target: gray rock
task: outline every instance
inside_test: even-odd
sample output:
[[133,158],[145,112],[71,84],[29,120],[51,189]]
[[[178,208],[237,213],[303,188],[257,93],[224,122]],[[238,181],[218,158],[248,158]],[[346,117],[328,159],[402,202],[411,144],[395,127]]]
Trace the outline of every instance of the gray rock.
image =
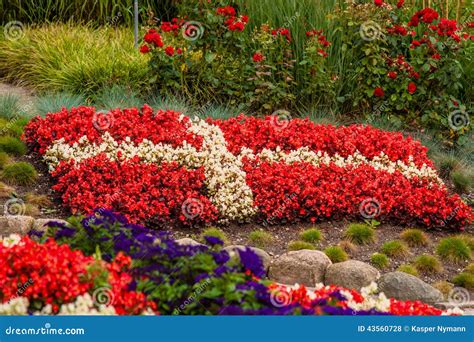
[[29,216],[15,215],[11,215],[7,216],[0,216],[0,235],[7,236],[11,234],[15,234],[26,235],[30,231],[33,226],[34,218]]
[[346,261],[330,265],[326,271],[325,278],[325,285],[330,285],[331,284],[341,286],[346,288],[359,290],[363,287],[367,286],[372,282],[377,280],[380,276],[379,271],[372,266],[363,262],[355,260]]
[[332,264],[329,258],[322,251],[306,250],[299,250],[297,251],[291,251],[280,256],[271,263],[269,271],[269,278],[280,283],[292,285],[296,283],[307,286],[312,287],[319,283],[323,282],[325,273],[328,266]]
[[263,250],[259,248],[249,246],[237,245],[230,245],[222,249],[229,253],[230,257],[239,257],[238,250],[244,250],[246,247],[254,251],[261,259],[263,263],[265,269],[267,272],[271,261],[271,258],[269,254]]
[[378,282],[378,287],[381,292],[385,293],[386,296],[401,300],[419,300],[431,304],[442,301],[443,300],[443,296],[441,292],[432,286],[426,283],[420,279],[412,275],[402,272],[391,272],[383,275]]
[[204,245],[190,238],[181,238],[183,239],[176,240],[176,243],[180,245],[200,246],[204,246]]
[[32,229],[36,231],[43,232],[45,232],[47,228],[47,224],[50,222],[54,222],[67,223],[65,220],[59,219],[36,219],[33,224],[33,225]]

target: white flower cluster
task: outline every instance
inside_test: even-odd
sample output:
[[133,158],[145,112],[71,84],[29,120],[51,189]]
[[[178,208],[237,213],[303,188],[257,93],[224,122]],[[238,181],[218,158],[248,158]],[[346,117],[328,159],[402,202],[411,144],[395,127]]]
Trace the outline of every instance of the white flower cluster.
[[349,291],[340,291],[347,299],[348,307],[356,311],[365,310],[375,309],[380,312],[390,312],[390,300],[386,297],[384,293],[377,294],[377,285],[374,281],[371,284],[361,289],[360,293],[364,299],[361,303],[356,303],[353,299],[353,297]]
[[401,161],[393,162],[383,152],[378,156],[369,159],[357,151],[352,155],[350,155],[345,158],[337,154],[330,156],[325,152],[318,151],[318,152],[311,151],[308,147],[303,147],[290,152],[283,151],[278,146],[276,150],[263,149],[260,153],[254,154],[249,148],[242,148],[239,158],[241,161],[244,156],[250,159],[260,158],[260,160],[270,162],[278,162],[283,161],[290,164],[297,162],[306,162],[316,166],[323,164],[328,165],[332,163],[340,167],[351,165],[355,166],[365,164],[372,166],[375,170],[384,170],[390,173],[399,172],[407,178],[414,178],[412,177],[424,178],[443,186],[444,184],[437,174],[436,170],[429,167],[424,164],[419,168],[414,164],[412,156],[408,157],[410,161],[408,165]]
[[246,174],[243,170],[241,161],[227,150],[225,138],[219,127],[208,124],[203,120],[197,118],[191,121],[188,131],[203,137],[203,145],[200,151],[185,141],[182,146],[175,148],[169,145],[161,144],[155,144],[145,139],[136,145],[127,137],[122,143],[118,143],[108,132],[104,133],[100,144],[91,143],[85,135],[72,145],[65,143],[63,139],[55,141],[48,149],[44,155],[44,159],[52,172],[61,161],[72,160],[79,162],[103,153],[112,160],[118,160],[120,151],[120,159],[130,159],[137,156],[144,162],[157,164],[174,161],[188,168],[193,169],[203,166],[206,178],[205,182],[210,200],[218,210],[221,221],[233,220],[244,221],[254,215],[256,211],[253,205],[253,195],[251,189],[246,183]]
[[0,242],[1,242],[3,246],[8,248],[18,244],[20,242],[21,238],[22,237],[18,234],[11,234],[8,236],[2,237],[0,234]]
[[25,297],[15,297],[5,303],[0,303],[0,315],[27,315],[28,313],[29,300]]
[[66,304],[63,304],[60,308],[59,315],[116,315],[115,308],[111,305],[101,305],[95,306],[93,299],[90,294],[86,293],[77,297],[75,302]]

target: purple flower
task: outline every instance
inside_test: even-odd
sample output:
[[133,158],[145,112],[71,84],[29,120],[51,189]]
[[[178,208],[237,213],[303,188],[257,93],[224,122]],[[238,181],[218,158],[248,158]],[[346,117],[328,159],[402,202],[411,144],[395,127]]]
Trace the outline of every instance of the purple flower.
[[212,245],[210,246],[218,245],[222,246],[223,245],[223,241],[220,239],[216,237],[212,236],[205,236],[204,238],[207,244]]
[[250,248],[246,247],[245,249],[238,249],[239,257],[240,255],[240,260],[245,269],[250,271],[256,276],[261,278],[265,276],[266,274],[261,258]]

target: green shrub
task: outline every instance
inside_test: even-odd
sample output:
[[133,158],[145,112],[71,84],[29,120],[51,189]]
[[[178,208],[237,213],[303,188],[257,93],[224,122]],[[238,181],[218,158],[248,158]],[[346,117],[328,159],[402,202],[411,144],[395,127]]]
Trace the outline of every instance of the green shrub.
[[437,246],[436,252],[441,258],[452,262],[459,263],[463,262],[471,259],[471,251],[469,247],[463,239],[459,237],[448,237],[441,240]]
[[313,244],[303,241],[291,241],[288,245],[288,250],[291,251],[304,250],[302,249],[314,250],[315,248]]
[[466,267],[464,271],[468,273],[474,274],[474,263],[471,263],[467,266]]
[[328,246],[324,251],[324,252],[334,264],[335,263],[346,261],[348,257],[347,253],[339,246]]
[[214,227],[209,227],[202,232],[200,236],[201,241],[205,242],[205,236],[209,236],[218,238],[224,242],[224,244],[228,244],[229,240],[225,232],[218,228]]
[[26,162],[16,162],[18,163],[13,163],[5,166],[2,173],[2,179],[13,184],[22,185],[28,185],[34,183],[37,178],[37,173],[34,167],[30,164]]
[[133,47],[133,31],[126,28],[116,28],[104,27],[94,28],[82,25],[53,24],[39,27],[24,27],[24,38],[16,40],[0,39],[0,69],[5,79],[12,82],[20,82],[39,91],[61,91],[91,95],[95,94],[99,89],[117,84],[127,85],[131,88],[146,91],[148,83],[149,73],[147,63],[149,59]]
[[0,138],[0,151],[13,155],[18,156],[20,156],[24,155],[27,151],[27,147],[26,146],[22,141],[17,138],[9,136],[3,136],[1,137]]
[[443,295],[445,299],[448,298],[448,297],[452,290],[454,286],[450,283],[446,281],[439,281],[433,284],[432,285],[432,286],[440,291]]
[[459,193],[464,193],[468,192],[470,188],[472,188],[473,181],[472,176],[461,170],[459,171],[454,171],[451,175],[451,179],[455,188],[455,190]]
[[382,246],[381,251],[385,254],[390,257],[398,258],[406,256],[410,253],[409,252],[408,248],[404,242],[397,240],[392,240],[394,241],[389,241],[384,243]]
[[264,231],[258,230],[254,231],[249,234],[249,241],[250,245],[261,248],[266,246],[270,244],[273,240],[273,236],[269,233]]
[[424,246],[428,244],[429,243],[429,239],[426,233],[419,229],[407,229],[403,231],[402,231],[400,235],[401,239],[405,242],[410,246],[413,247]]
[[379,269],[384,269],[388,267],[390,262],[388,257],[385,254],[381,253],[373,253],[371,257],[371,263],[376,267]]
[[474,250],[474,236],[467,234],[460,234],[456,236],[463,240],[466,244],[471,250],[472,253]]
[[442,271],[442,265],[440,261],[434,256],[423,254],[415,259],[414,264],[417,270],[418,271],[422,273],[429,274],[434,274],[438,273]]
[[10,158],[8,154],[4,152],[0,152],[0,169],[2,168],[10,162]]
[[87,104],[86,100],[84,96],[79,94],[74,94],[66,92],[57,92],[53,93],[46,93],[36,98],[35,106],[38,114],[44,116],[49,113],[59,112],[64,108],[70,109],[72,107],[76,107]]
[[453,283],[458,286],[460,286],[470,290],[474,290],[474,274],[466,272],[462,272],[453,278]]
[[0,182],[0,198],[7,198],[11,197],[15,190],[15,189],[8,185],[2,182]]
[[375,241],[375,230],[371,227],[366,224],[353,223],[350,224],[345,233],[345,238],[354,243],[361,245],[367,244],[371,243]]
[[416,269],[416,268],[409,264],[401,264],[397,269],[397,271],[403,272],[411,275],[416,276],[418,277],[418,273]]
[[322,235],[319,229],[315,228],[310,228],[300,233],[300,239],[303,241],[314,244],[320,242],[322,239]]
[[19,105],[19,96],[11,94],[6,94],[8,95],[0,95],[0,118],[4,118],[8,120],[10,120],[20,115],[21,109]]
[[105,110],[119,108],[141,107],[143,101],[139,97],[137,93],[133,90],[124,85],[112,85],[114,86],[102,88],[93,98],[95,106],[99,109]]

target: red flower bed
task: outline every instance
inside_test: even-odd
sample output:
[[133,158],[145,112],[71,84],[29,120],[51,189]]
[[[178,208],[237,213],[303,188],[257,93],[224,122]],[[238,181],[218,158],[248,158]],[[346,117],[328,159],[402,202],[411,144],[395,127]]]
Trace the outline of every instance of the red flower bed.
[[114,209],[136,222],[203,224],[223,220],[265,219],[270,222],[291,222],[297,220],[318,221],[328,219],[365,218],[364,202],[376,203],[375,213],[367,213],[370,218],[396,223],[461,228],[473,220],[472,210],[456,195],[451,195],[436,173],[427,155],[427,148],[400,133],[386,132],[369,126],[359,125],[336,127],[316,124],[306,119],[283,119],[275,115],[262,118],[240,116],[224,120],[191,120],[177,112],[160,110],[155,114],[147,105],[142,110],[132,109],[116,110],[100,115],[113,116],[112,125],[97,127],[95,120],[97,115],[91,107],[81,107],[50,114],[45,118],[35,118],[25,128],[25,139],[31,147],[43,153],[58,183],[52,188],[61,194],[64,204],[74,212],[89,213],[96,208]]
[[113,305],[116,314],[140,314],[144,309],[156,307],[153,303],[147,301],[143,293],[137,293],[128,289],[132,279],[125,271],[130,266],[131,258],[119,254],[114,262],[108,263],[86,256],[80,251],[70,249],[68,245],[59,245],[53,240],[49,240],[43,244],[39,244],[24,236],[19,242],[11,246],[6,246],[0,242],[0,303],[6,303],[18,297],[28,298],[30,311],[40,310],[47,305],[51,305],[52,313],[58,313],[62,305],[72,303],[81,295],[92,294],[97,290],[97,282],[100,277],[105,282],[99,286],[109,292],[105,294],[114,300],[108,304]]
[[134,142],[141,142],[145,138],[155,143],[169,144],[175,147],[186,141],[197,148],[201,146],[202,138],[187,132],[188,116],[179,121],[181,113],[169,110],[154,112],[150,107],[145,105],[141,111],[135,108],[121,110],[117,109],[104,113],[96,112],[94,107],[86,107],[82,106],[69,110],[64,108],[59,112],[47,116],[43,119],[39,117],[35,118],[25,127],[24,136],[26,142],[33,148],[42,154],[56,140],[63,138],[66,142],[71,144],[78,141],[81,137],[86,136],[90,142],[100,142],[103,132],[109,132],[118,143],[128,137]]
[[318,125],[306,119],[279,120],[273,116],[268,116],[264,119],[241,115],[237,117],[223,120],[216,120],[208,119],[208,122],[219,126],[225,135],[229,150],[234,154],[239,154],[242,147],[251,148],[256,154],[264,149],[274,149],[278,146],[285,151],[289,151],[308,146],[311,150],[326,152],[330,155],[338,154],[345,157],[352,154],[357,150],[369,159],[383,152],[393,161],[400,160],[407,162],[410,155],[412,156],[416,165],[420,167],[423,163],[429,166],[433,165],[432,161],[427,158],[427,148],[421,145],[420,141],[415,141],[410,138],[406,138],[400,133],[387,132],[369,126],[357,125],[334,127],[330,125]]
[[[419,224],[429,226],[440,226],[449,218],[457,204],[461,202],[459,195],[448,196],[446,190],[435,184],[428,187],[426,181],[418,180],[412,182],[399,173],[390,173],[364,165],[356,167],[340,167],[333,164],[318,167],[305,163],[294,163],[290,165],[283,163],[246,163],[247,181],[254,194],[254,202],[264,219],[280,221],[310,220],[314,222],[323,218],[360,218],[360,204],[367,198],[377,203],[379,212],[376,218],[383,221],[391,221],[407,224]],[[464,205],[451,219],[451,225],[464,226],[471,214],[470,208]]]
[[[174,163],[168,164],[164,163],[159,166],[152,164],[140,163],[138,158],[122,162],[112,161],[103,154],[87,160],[75,167],[73,162],[60,164],[53,174],[57,179],[57,184],[52,188],[61,193],[65,205],[71,208],[72,212],[90,213],[96,208],[114,208],[135,222],[144,221],[153,217],[162,223],[177,221],[188,224],[191,219],[198,223],[204,223],[216,220],[216,210],[208,198],[202,195],[203,181],[204,177],[202,169],[189,170]],[[191,213],[186,216],[182,209],[182,205],[189,197],[201,203],[200,214],[197,218]]]

